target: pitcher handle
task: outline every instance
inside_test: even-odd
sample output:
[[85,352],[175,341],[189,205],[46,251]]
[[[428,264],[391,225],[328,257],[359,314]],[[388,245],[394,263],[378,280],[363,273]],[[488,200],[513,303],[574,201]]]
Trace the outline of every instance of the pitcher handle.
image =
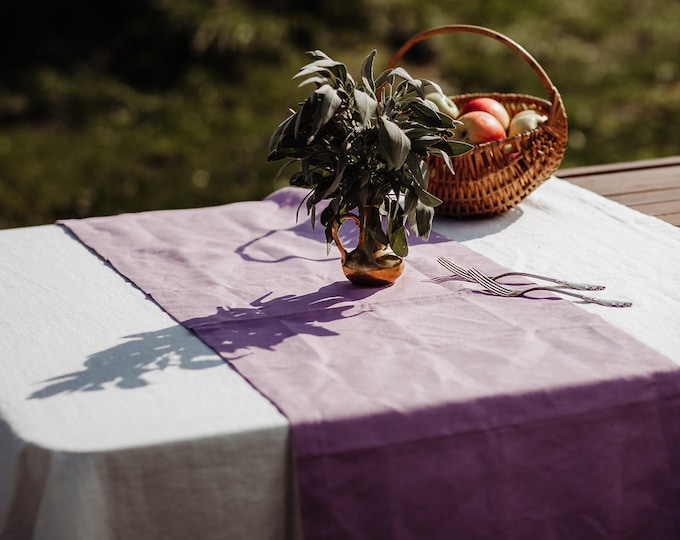
[[336,245],[340,252],[341,256],[341,261],[343,265],[346,261],[348,253],[344,247],[341,240],[339,236],[339,230],[342,224],[348,219],[352,220],[357,228],[361,230],[361,224],[360,220],[356,215],[351,213],[341,215],[337,220],[336,219],[333,223],[331,230],[332,237]]

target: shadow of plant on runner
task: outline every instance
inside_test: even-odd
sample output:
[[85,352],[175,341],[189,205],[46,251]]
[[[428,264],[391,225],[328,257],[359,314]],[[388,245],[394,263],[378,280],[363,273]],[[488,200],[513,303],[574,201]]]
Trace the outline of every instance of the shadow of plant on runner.
[[285,295],[272,298],[270,292],[251,302],[248,307],[225,308],[220,306],[213,315],[183,321],[182,324],[194,331],[198,337],[220,354],[225,359],[231,361],[252,354],[254,350],[272,350],[289,338],[303,335],[323,337],[338,335],[335,331],[329,329],[325,325],[334,321],[359,315],[364,311],[356,303],[374,294],[378,289],[355,287],[346,281],[339,281],[323,287],[315,292],[302,295]]

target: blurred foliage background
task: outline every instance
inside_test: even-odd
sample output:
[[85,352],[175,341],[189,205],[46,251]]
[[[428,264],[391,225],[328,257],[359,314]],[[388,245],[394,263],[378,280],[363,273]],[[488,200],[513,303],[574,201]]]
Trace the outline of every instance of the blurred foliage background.
[[[431,27],[459,22],[495,28],[523,45],[543,66],[564,98],[570,125],[569,144],[563,167],[653,158],[680,154],[680,31],[680,2],[664,0],[541,0],[469,2],[462,0],[107,0],[101,2],[40,0],[33,2],[2,2],[0,15],[0,159],[0,228],[49,223],[57,219],[157,209],[203,206],[260,198],[279,187],[272,181],[280,164],[266,164],[268,137],[276,126],[309,90],[299,90],[291,78],[306,61],[305,50],[318,49],[347,64],[354,75],[369,50],[378,49],[377,66],[384,66],[409,36]],[[449,94],[484,91],[527,93],[544,97],[544,90],[527,64],[497,42],[480,36],[455,34],[436,37],[414,48],[401,62],[413,75],[434,78]]]

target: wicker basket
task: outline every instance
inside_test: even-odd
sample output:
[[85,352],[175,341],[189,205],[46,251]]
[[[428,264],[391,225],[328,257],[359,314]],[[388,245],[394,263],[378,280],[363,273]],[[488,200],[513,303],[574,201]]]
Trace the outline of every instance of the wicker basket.
[[468,101],[476,97],[490,97],[502,102],[511,116],[524,109],[535,109],[547,116],[548,120],[535,129],[502,140],[479,144],[465,154],[453,158],[454,176],[441,158],[436,156],[429,157],[430,175],[428,190],[444,202],[435,209],[439,214],[452,217],[481,216],[501,213],[513,208],[558,169],[566,148],[567,136],[567,118],[561,96],[541,66],[523,47],[504,35],[483,27],[467,25],[447,25],[424,31],[410,38],[393,56],[387,67],[395,67],[402,57],[414,44],[440,34],[462,32],[480,34],[497,40],[521,57],[536,73],[547,91],[548,100],[538,98],[527,95],[494,93],[451,96],[452,100],[461,108]]

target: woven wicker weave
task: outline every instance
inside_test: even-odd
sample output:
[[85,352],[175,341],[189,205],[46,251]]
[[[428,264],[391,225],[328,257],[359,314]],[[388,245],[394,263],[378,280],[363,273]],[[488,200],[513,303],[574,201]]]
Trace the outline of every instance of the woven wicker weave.
[[567,118],[561,96],[541,66],[523,47],[504,35],[483,27],[468,25],[447,25],[424,31],[410,38],[393,56],[387,67],[395,67],[404,54],[416,43],[440,34],[462,32],[480,34],[497,40],[521,57],[535,72],[546,89],[548,100],[527,95],[493,93],[450,96],[460,108],[468,101],[476,97],[491,97],[502,103],[511,116],[524,109],[535,109],[547,116],[548,120],[535,129],[502,140],[479,144],[465,154],[453,158],[455,175],[451,174],[441,157],[429,157],[430,175],[428,191],[444,201],[435,211],[442,215],[454,217],[479,216],[502,213],[514,207],[558,169],[566,148],[567,138]]

